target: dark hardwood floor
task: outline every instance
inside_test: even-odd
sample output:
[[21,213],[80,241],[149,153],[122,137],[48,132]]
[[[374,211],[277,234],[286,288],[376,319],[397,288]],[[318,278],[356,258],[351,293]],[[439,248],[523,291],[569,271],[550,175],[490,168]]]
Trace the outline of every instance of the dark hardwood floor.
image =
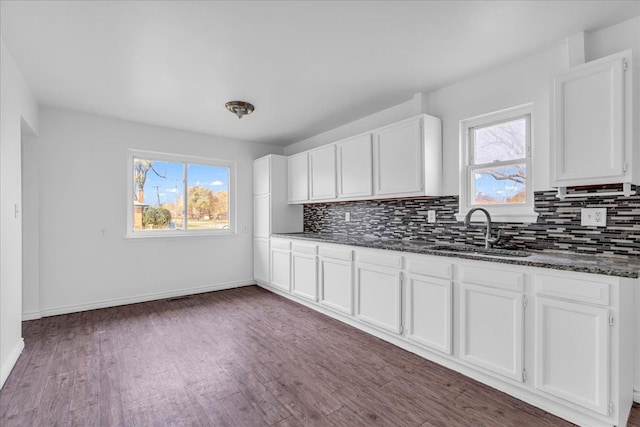
[[[24,323],[25,350],[0,393],[0,423],[3,427],[16,426],[301,426],[567,426],[571,424],[529,405],[325,316],[256,287],[248,287],[165,301],[158,301],[47,318]],[[640,425],[640,409],[636,404],[632,416],[632,425]]]

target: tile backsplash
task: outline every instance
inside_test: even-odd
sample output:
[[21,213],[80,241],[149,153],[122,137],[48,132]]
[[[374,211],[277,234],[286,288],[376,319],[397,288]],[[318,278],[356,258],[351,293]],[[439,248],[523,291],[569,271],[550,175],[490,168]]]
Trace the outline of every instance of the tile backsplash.
[[[539,214],[537,222],[528,224],[514,223],[496,223],[494,229],[502,230],[501,244],[510,244],[525,249],[625,256],[640,256],[640,195],[627,197],[621,196],[583,197],[572,199],[558,200],[555,191],[535,192],[535,209]],[[464,243],[481,245],[484,241],[485,227],[477,222],[468,227],[454,217],[458,207],[458,195],[433,198],[403,199],[312,204],[304,205],[304,232],[337,233],[403,239],[418,239],[436,243]],[[607,227],[580,226],[580,214],[583,207],[607,207]],[[427,211],[433,209],[437,212],[437,223],[427,223]],[[345,222],[345,215],[349,211],[352,220]],[[584,189],[576,192],[594,191]],[[605,188],[596,191],[611,191]]]

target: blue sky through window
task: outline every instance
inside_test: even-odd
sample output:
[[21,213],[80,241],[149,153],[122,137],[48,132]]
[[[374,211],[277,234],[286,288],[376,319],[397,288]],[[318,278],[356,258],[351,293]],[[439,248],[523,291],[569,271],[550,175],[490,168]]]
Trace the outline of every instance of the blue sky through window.
[[[183,198],[184,194],[183,171],[183,163],[160,161],[153,161],[153,167],[161,177],[152,170],[148,170],[146,181],[144,187],[145,199],[144,203],[153,206],[163,205],[167,203],[175,203],[178,198]],[[188,182],[189,186],[200,186],[211,190],[214,194],[219,191],[229,191],[229,168],[196,164],[188,164]]]

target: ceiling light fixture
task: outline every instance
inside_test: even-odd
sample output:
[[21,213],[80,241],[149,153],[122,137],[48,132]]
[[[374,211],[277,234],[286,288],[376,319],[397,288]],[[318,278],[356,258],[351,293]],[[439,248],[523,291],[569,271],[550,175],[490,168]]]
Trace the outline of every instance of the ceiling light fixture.
[[226,109],[231,112],[237,115],[240,120],[244,115],[252,113],[254,110],[254,106],[250,103],[242,101],[230,101],[225,104]]

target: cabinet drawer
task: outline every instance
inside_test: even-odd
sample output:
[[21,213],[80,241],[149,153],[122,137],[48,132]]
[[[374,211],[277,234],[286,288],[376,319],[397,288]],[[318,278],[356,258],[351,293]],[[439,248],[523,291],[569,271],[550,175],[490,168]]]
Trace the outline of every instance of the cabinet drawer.
[[349,249],[330,248],[319,246],[319,252],[320,256],[327,258],[342,260],[347,261],[351,261],[353,256],[353,251]]
[[357,259],[359,262],[381,266],[402,269],[402,256],[400,255],[387,254],[383,253],[362,252],[358,252]]
[[272,249],[282,249],[289,250],[291,246],[291,242],[289,240],[275,239],[271,239],[271,245]]
[[406,266],[408,273],[417,274],[448,279],[452,278],[452,264],[428,259],[406,257]]
[[525,274],[511,271],[507,271],[496,269],[492,269],[476,267],[463,267],[461,273],[462,282],[471,283],[514,291],[524,291]]
[[582,279],[577,277],[563,277],[551,275],[537,274],[535,281],[536,294],[581,302],[602,305],[609,305],[610,299],[610,288],[609,283]]
[[315,255],[317,254],[317,245],[313,244],[307,244],[295,242],[292,242],[292,251],[298,253],[308,254]]

